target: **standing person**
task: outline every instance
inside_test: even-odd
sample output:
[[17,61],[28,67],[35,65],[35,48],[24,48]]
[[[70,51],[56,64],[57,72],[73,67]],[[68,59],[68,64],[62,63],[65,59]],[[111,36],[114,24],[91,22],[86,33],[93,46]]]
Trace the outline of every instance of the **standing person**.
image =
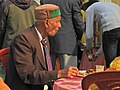
[[106,62],[107,69],[114,58],[120,55],[120,50],[119,52],[120,48],[120,17],[119,19],[120,11],[120,7],[117,5],[113,3],[109,2],[90,2],[86,3],[87,8],[88,7],[86,11],[86,37],[87,51],[90,52],[91,52],[92,46],[93,32],[94,28],[93,24],[95,20],[97,22],[101,25],[100,26],[102,33],[102,46]]
[[81,5],[80,0],[40,0],[41,4],[54,4],[59,6],[61,11],[61,25],[62,25],[61,27],[54,37],[49,37],[50,42],[51,46],[51,51],[50,49],[52,61],[53,67],[53,69],[55,69],[56,59],[57,57],[60,61],[60,67],[61,69],[71,66],[77,66],[77,47],[78,49],[77,43],[77,39],[80,40],[82,36],[83,32],[82,31],[84,27],[82,20],[82,18],[80,10],[81,9],[80,7]]
[[0,19],[2,14],[2,9],[1,4],[2,4],[4,0],[0,0]]
[[2,8],[3,10],[1,18],[0,31],[0,49],[3,48],[9,47],[11,43],[11,42],[16,35],[20,32],[24,30],[28,27],[32,25],[33,24],[35,19],[34,18],[34,9],[38,4],[33,0],[5,0],[2,4]]
[[2,4],[4,0],[0,0],[0,19],[2,14],[2,9],[1,4]]
[[[5,73],[2,67],[2,63],[0,61],[0,78],[1,76],[4,80],[5,76]],[[0,20],[1,20],[2,11],[1,4],[2,4],[4,0],[0,0]],[[1,30],[1,25],[2,23],[0,22],[0,32]],[[1,31],[0,33],[0,38],[2,38]],[[2,43],[1,39],[0,42],[1,43]],[[0,47],[1,49],[1,45]]]
[[[62,77],[74,77],[77,75],[78,71],[77,67],[74,67],[72,66],[68,68],[62,70],[56,71],[58,70],[52,70],[52,68],[48,68],[51,66],[52,67],[51,63],[47,64],[48,59],[50,63],[52,61],[49,59],[51,58],[46,58],[50,56],[47,53],[47,57],[45,57],[46,55],[44,51],[45,50],[46,50],[42,44],[41,41],[43,41],[43,39],[47,39],[47,36],[54,36],[57,32],[59,27],[61,27],[60,19],[61,20],[60,14],[60,10],[58,6],[50,4],[46,4],[44,5],[38,6],[35,10],[35,16],[36,22],[33,26],[28,28],[15,37],[11,45],[10,50],[10,59],[9,63],[8,70],[5,81],[11,89],[12,90],[43,90],[43,85],[51,83],[52,81]],[[49,42],[45,42],[47,43],[47,46],[45,47],[49,47]]]
[[[1,4],[2,4],[4,0],[0,0],[0,19],[1,21],[2,9]],[[0,32],[1,30],[1,25],[2,23],[0,21]],[[0,38],[2,38],[1,31],[0,33]],[[2,43],[2,40],[0,40],[0,43]],[[1,50],[1,46],[0,44],[0,48]]]

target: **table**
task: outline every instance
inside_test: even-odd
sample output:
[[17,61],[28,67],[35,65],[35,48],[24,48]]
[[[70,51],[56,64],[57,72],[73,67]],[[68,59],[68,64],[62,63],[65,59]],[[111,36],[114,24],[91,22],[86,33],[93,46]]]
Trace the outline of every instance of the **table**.
[[54,82],[53,90],[82,90],[82,88],[81,83],[83,78],[77,77],[75,78],[63,78],[59,79]]

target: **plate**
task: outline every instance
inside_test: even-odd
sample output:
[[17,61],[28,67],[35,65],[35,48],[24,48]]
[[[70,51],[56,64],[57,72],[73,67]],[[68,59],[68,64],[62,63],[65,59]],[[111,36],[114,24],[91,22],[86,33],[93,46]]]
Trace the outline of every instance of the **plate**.
[[87,74],[86,70],[79,70],[79,71],[77,75],[79,77],[85,77]]

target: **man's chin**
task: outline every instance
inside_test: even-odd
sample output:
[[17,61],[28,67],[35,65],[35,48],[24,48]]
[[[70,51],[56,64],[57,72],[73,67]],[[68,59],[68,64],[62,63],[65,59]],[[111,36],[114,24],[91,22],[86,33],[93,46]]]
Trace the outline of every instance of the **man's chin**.
[[57,33],[51,33],[53,34],[49,34],[49,36],[53,36]]

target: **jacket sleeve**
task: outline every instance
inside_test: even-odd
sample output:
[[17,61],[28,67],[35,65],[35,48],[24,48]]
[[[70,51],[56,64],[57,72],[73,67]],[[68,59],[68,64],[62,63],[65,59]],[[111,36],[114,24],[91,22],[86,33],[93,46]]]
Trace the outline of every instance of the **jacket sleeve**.
[[72,16],[74,28],[77,36],[77,39],[80,40],[82,36],[85,26],[83,23],[82,18],[81,9],[81,5],[80,0],[72,0],[74,1],[72,7]]
[[94,18],[95,16],[93,15],[95,15],[94,11],[94,7],[89,7],[86,11],[86,46],[87,50],[93,49],[92,48],[93,40],[94,34],[93,36],[94,32],[94,20],[95,22]]

